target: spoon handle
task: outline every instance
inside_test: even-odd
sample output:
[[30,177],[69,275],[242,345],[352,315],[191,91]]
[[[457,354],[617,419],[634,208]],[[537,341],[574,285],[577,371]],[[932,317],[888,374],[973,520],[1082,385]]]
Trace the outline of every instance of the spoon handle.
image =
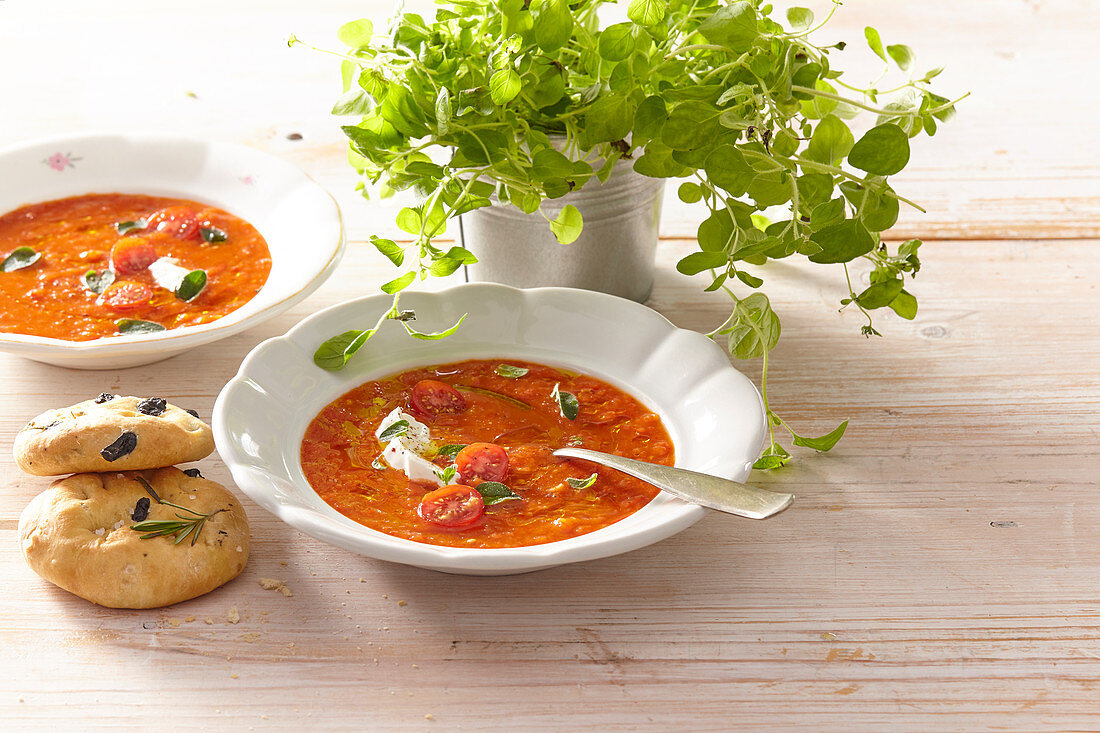
[[793,494],[776,492],[705,474],[636,460],[590,450],[575,448],[563,448],[553,452],[557,456],[587,460],[622,472],[651,484],[685,501],[724,512],[752,519],[765,519],[785,509],[794,498]]

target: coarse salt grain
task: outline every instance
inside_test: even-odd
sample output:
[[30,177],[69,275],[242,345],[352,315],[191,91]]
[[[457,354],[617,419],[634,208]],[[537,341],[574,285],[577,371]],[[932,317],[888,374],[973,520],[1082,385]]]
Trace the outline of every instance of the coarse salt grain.
[[93,532],[97,535],[101,536],[105,534],[105,528],[98,528]]

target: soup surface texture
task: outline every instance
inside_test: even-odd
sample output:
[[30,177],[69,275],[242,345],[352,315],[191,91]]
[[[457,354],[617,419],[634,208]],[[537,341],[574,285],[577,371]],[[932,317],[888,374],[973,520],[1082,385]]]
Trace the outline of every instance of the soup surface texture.
[[236,310],[256,295],[267,279],[272,264],[267,244],[253,226],[236,216],[200,203],[180,199],[124,194],[91,194],[25,206],[0,217],[0,258],[5,263],[0,274],[0,331],[78,341],[118,335],[132,329],[151,331],[208,323]]
[[[578,446],[667,465],[674,463],[674,447],[659,417],[633,397],[599,379],[543,365],[513,360],[475,360],[418,368],[363,384],[326,406],[307,427],[301,446],[301,462],[306,478],[324,501],[352,520],[390,535],[430,544],[478,548],[518,547],[563,540],[606,527],[643,507],[659,493],[656,488],[618,472],[583,461],[551,456],[554,448]],[[417,456],[402,455],[406,448]]]

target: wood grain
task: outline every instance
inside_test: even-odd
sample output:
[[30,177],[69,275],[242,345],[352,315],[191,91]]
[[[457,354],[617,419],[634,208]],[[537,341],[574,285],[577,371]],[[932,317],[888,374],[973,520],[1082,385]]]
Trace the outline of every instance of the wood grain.
[[[945,87],[975,90],[956,125],[918,148],[904,190],[931,207],[928,216],[906,218],[893,234],[934,239],[922,251],[917,320],[877,319],[883,339],[861,339],[859,314],[836,309],[845,289],[840,269],[781,262],[759,269],[785,328],[769,372],[773,406],[796,426],[815,434],[851,418],[848,437],[828,456],[799,449],[789,469],[753,478],[799,495],[790,511],[759,523],[712,515],[676,537],[627,555],[512,578],[453,577],[362,558],[307,538],[246,500],[254,531],[252,560],[242,577],[212,594],[169,609],[127,612],[97,608],[43,582],[23,564],[15,534],[19,511],[49,482],[19,473],[8,455],[0,455],[0,717],[6,729],[146,729],[169,722],[200,728],[358,730],[855,731],[1100,730],[1100,338],[1099,152],[1079,143],[1096,102],[1078,89],[1100,20],[1087,2],[860,2],[840,8],[836,33],[857,37],[868,23],[947,67]],[[392,268],[361,240],[392,225],[388,207],[357,200],[326,105],[336,93],[332,61],[279,43],[291,31],[323,41],[343,19],[384,12],[379,3],[334,1],[306,10],[299,2],[203,2],[169,8],[123,3],[0,3],[0,68],[25,70],[5,76],[0,146],[50,132],[148,126],[249,143],[291,159],[341,197],[354,242],[337,274],[306,302],[259,327],[158,364],[114,372],[71,371],[0,355],[0,446],[36,413],[106,391],[166,396],[209,417],[215,396],[253,346],[320,308],[376,289]],[[726,318],[726,302],[672,267],[690,249],[691,213],[671,204],[651,306],[682,327],[707,331]],[[204,473],[228,484],[228,472],[216,456],[201,463]],[[261,576],[284,580],[295,595],[288,598],[260,587]],[[140,104],[116,105],[119,90],[140,90]],[[758,363],[738,364],[757,380]]]

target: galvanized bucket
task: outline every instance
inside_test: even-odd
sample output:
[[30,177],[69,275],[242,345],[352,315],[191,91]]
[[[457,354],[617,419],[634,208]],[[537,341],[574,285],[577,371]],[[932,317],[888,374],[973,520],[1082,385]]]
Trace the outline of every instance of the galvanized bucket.
[[594,177],[580,190],[543,203],[542,212],[553,220],[567,203],[576,206],[583,216],[583,229],[579,238],[570,245],[559,245],[543,215],[528,215],[511,205],[494,205],[464,214],[460,219],[460,233],[465,246],[480,260],[467,268],[467,280],[496,282],[518,287],[565,286],[603,292],[643,302],[652,290],[664,180],[649,178],[634,172],[629,160],[617,164],[605,184]]

